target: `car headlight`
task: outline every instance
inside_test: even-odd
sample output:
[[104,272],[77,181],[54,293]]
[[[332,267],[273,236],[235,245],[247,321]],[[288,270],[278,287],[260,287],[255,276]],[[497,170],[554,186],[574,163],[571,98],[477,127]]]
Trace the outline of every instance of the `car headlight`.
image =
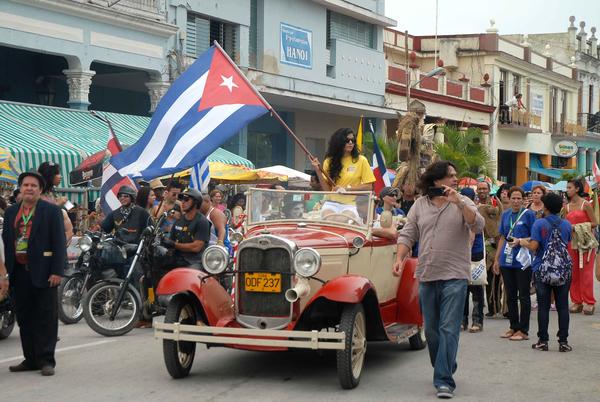
[[203,268],[210,274],[216,275],[222,273],[227,267],[229,260],[229,255],[228,251],[225,247],[218,245],[211,245],[205,250],[203,254],[202,259]]
[[91,238],[87,235],[83,235],[79,240],[78,243],[78,247],[84,252],[86,252],[90,250],[92,246],[93,242]]
[[311,248],[304,248],[297,251],[294,256],[293,261],[294,268],[296,273],[297,274],[303,277],[310,277],[316,274],[319,270],[321,266],[321,258],[318,252]]

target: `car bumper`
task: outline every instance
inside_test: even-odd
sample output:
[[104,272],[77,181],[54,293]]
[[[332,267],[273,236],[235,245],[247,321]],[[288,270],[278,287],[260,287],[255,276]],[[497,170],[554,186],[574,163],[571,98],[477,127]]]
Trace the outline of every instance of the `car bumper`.
[[245,328],[215,327],[196,325],[182,325],[178,323],[172,323],[154,322],[155,336],[158,339],[195,342],[210,344],[216,344],[236,346],[244,346],[277,347],[286,348],[343,350],[345,346],[345,332],[316,331],[270,330],[253,329]]

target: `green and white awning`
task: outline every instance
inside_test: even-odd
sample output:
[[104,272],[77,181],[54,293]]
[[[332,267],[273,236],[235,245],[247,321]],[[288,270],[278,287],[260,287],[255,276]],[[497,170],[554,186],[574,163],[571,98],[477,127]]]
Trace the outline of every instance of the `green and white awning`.
[[[17,161],[19,169],[23,171],[35,169],[44,161],[51,161],[60,165],[63,181],[58,187],[68,187],[69,173],[87,157],[106,148],[108,137],[108,129],[105,123],[95,117],[88,111],[0,101],[0,146],[8,149]],[[150,117],[104,112],[95,113],[110,121],[117,137],[124,146],[134,144],[144,133],[150,121]],[[219,148],[208,157],[209,161],[241,165],[254,168],[254,164],[248,160],[223,149]]]

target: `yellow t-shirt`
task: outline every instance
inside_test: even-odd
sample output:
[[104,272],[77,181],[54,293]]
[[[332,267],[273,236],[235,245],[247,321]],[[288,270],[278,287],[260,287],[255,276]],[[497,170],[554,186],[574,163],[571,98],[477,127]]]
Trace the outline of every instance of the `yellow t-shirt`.
[[[353,161],[352,156],[350,155],[342,157],[342,169],[336,183],[337,186],[346,188],[349,185],[353,187],[363,184],[368,184],[376,181],[370,166],[367,160],[363,155],[359,155],[357,160]],[[329,175],[330,162],[330,158],[326,158],[323,164],[323,170]]]

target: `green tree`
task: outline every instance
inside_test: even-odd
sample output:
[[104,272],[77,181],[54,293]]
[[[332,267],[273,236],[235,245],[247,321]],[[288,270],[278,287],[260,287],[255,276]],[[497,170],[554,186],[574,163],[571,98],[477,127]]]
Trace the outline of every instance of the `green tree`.
[[444,126],[444,132],[445,142],[440,144],[435,144],[435,151],[440,159],[450,161],[456,166],[457,174],[459,178],[466,177],[477,178],[481,176],[490,176],[494,166],[492,159],[490,154],[483,144],[483,134],[481,130],[477,128],[470,128],[465,131],[460,131],[454,127],[448,126]]
[[[395,137],[391,138],[385,138],[382,136],[377,136],[377,143],[384,159],[386,164],[387,168],[395,170],[398,166],[397,153],[398,146],[398,142]],[[363,154],[367,157],[369,161],[372,161],[372,158],[374,150],[372,136],[370,133],[365,133],[365,136],[363,140]]]

